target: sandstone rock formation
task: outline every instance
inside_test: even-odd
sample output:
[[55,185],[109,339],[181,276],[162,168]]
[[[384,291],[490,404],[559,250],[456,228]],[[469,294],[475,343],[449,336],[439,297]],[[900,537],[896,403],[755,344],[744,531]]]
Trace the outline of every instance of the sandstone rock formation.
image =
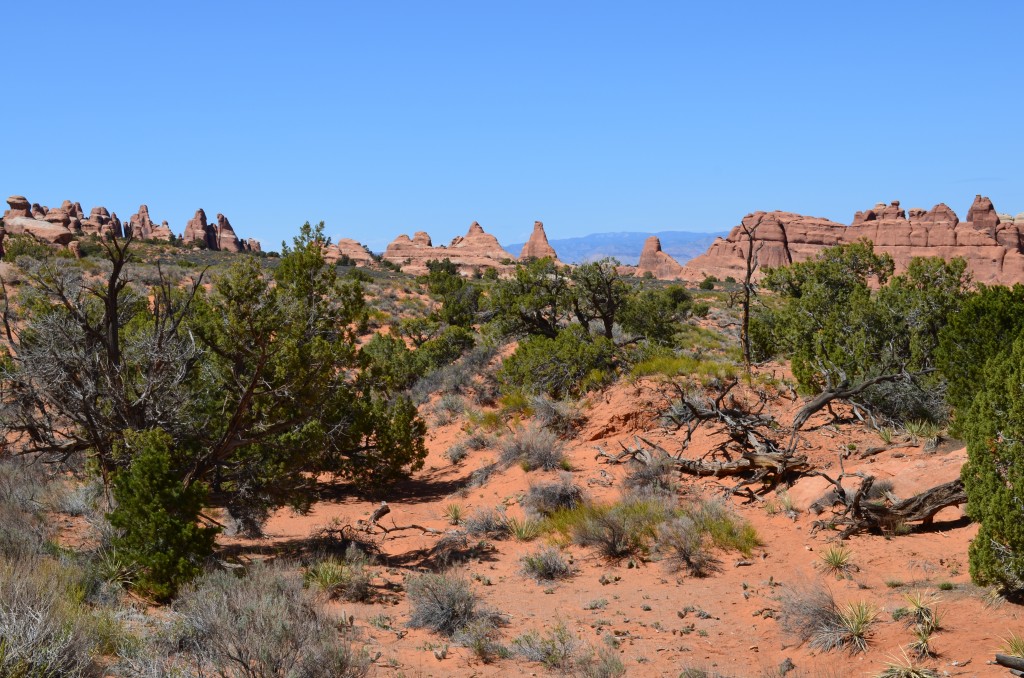
[[384,259],[401,266],[403,271],[419,276],[427,272],[426,263],[431,260],[442,260],[446,258],[459,267],[461,274],[466,275],[489,268],[494,268],[502,275],[514,270],[512,255],[504,250],[493,235],[486,233],[477,222],[473,222],[465,236],[458,236],[447,246],[434,247],[429,235],[424,232],[417,232],[412,239],[403,234],[389,244],[383,256]]
[[651,236],[646,240],[634,274],[641,277],[649,274],[658,279],[677,279],[681,277],[684,268],[676,260],[662,250],[660,239],[656,236]]
[[337,264],[344,256],[355,265],[363,267],[370,267],[375,263],[373,257],[367,249],[360,243],[350,238],[341,238],[335,243],[324,248],[324,254],[326,262],[332,265]]
[[90,216],[81,222],[81,230],[84,235],[94,235],[105,239],[113,236],[122,237],[120,222],[115,215],[111,215],[105,207],[100,206],[91,208]]
[[143,204],[139,208],[138,212],[130,217],[129,222],[129,231],[135,239],[142,240],[152,239],[156,237],[155,232],[158,227],[156,227],[150,217],[147,205]]
[[216,238],[217,250],[237,253],[245,250],[245,248],[233,229],[229,221],[225,215],[217,213],[217,229]]
[[253,238],[247,238],[244,244],[247,251],[258,252],[262,252],[261,243],[257,240]]
[[4,213],[3,217],[5,220],[16,217],[35,218],[33,214],[32,208],[28,200],[23,196],[11,196],[7,200],[9,207]]
[[216,231],[215,227],[209,224],[204,209],[198,209],[193,218],[187,222],[182,238],[184,244],[201,243],[209,249],[216,249]]
[[547,257],[557,261],[557,255],[554,249],[548,241],[544,228],[543,223],[539,221],[535,221],[532,233],[528,241],[524,246],[519,257],[519,261],[525,261],[531,259],[538,259]]
[[[964,257],[976,282],[1007,284],[1024,282],[1024,221],[1002,221],[988,198],[977,196],[968,213],[968,220],[961,223],[953,210],[942,202],[928,211],[918,208],[903,210],[898,201],[856,213],[850,227],[825,219],[784,212],[755,212],[744,217],[743,223],[749,227],[758,226],[754,237],[759,269],[808,259],[825,247],[866,238],[874,243],[876,251],[888,253],[894,258],[897,272],[904,271],[913,257],[936,256],[945,258]],[[699,280],[708,275],[741,279],[745,271],[745,257],[749,244],[743,228],[736,226],[726,238],[718,238],[705,253],[687,263],[682,274],[685,279]]]
[[[40,211],[46,220],[34,218],[35,210],[30,207],[27,199],[22,196],[11,196],[7,201],[10,208],[4,212],[4,224],[7,235],[19,235],[28,234],[43,242],[51,244],[65,245],[71,241],[74,235],[72,231],[66,225],[69,221],[67,214],[61,210]],[[51,218],[49,212],[55,212]]]

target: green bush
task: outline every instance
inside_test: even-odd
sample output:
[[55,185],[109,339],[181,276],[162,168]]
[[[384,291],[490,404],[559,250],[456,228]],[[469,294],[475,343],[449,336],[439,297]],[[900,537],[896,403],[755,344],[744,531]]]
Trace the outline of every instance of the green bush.
[[42,260],[46,259],[55,255],[56,251],[54,248],[40,242],[30,235],[12,235],[5,239],[3,246],[4,255],[3,260],[9,262],[15,262],[19,256],[27,256],[35,259]]
[[456,326],[449,326],[440,335],[423,343],[416,352],[421,365],[421,370],[425,373],[450,364],[457,360],[464,354],[475,346],[475,340],[472,332],[462,327]]
[[523,341],[512,356],[505,360],[497,376],[505,392],[513,390],[524,390],[546,394],[554,398],[579,395],[591,387],[599,385],[610,379],[614,365],[615,345],[604,337],[592,337],[584,327],[573,325],[560,331],[554,339],[541,336],[533,336]]
[[968,461],[961,471],[968,499],[967,513],[980,524],[979,530],[969,549],[970,570],[973,581],[982,585],[995,584],[1010,590],[1024,589],[1024,521],[1020,521],[1020,509],[1024,496],[1024,336],[1014,342],[1009,353],[988,361],[983,370],[980,388],[969,409],[956,417],[967,443]]
[[218,529],[198,525],[199,515],[207,495],[206,487],[198,482],[185,487],[181,481],[182,473],[173,468],[172,441],[169,435],[158,429],[139,432],[125,432],[124,448],[132,457],[132,464],[113,478],[113,495],[118,506],[108,515],[110,523],[121,532],[113,541],[114,548],[139,571],[134,585],[141,591],[159,601],[165,601],[174,596],[179,587],[200,573],[203,560],[210,555]]

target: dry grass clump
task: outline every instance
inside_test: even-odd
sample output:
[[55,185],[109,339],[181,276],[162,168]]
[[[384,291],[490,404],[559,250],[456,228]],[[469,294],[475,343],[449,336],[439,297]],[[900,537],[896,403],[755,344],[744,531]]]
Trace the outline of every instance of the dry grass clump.
[[71,599],[71,593],[55,562],[42,560],[21,560],[16,562],[0,564],[0,676],[24,677],[43,676],[99,676],[99,672],[92,660],[95,640],[93,630]]
[[804,641],[809,641],[812,648],[827,651],[846,648],[852,653],[867,651],[871,627],[876,622],[878,611],[867,602],[854,602],[842,606],[838,605],[829,591],[820,587],[788,590],[781,597],[781,625],[784,630],[797,636]]
[[542,548],[536,552],[527,555],[522,558],[524,573],[540,581],[552,581],[569,577],[574,573],[571,565],[557,548],[549,546]]
[[493,509],[479,509],[467,517],[464,522],[464,527],[469,535],[477,537],[486,537],[494,539],[501,539],[508,535],[507,520],[503,512]]
[[537,395],[532,397],[530,402],[534,417],[541,427],[551,430],[563,438],[570,438],[576,434],[587,420],[575,402],[564,400],[556,400],[544,395]]
[[369,557],[352,543],[347,550],[343,559],[339,559],[333,556],[328,556],[315,562],[308,567],[304,576],[307,586],[314,586],[331,598],[340,598],[351,601],[366,601],[372,596],[372,573],[367,569],[371,562]]
[[339,622],[327,614],[304,587],[301,576],[286,564],[253,566],[243,578],[221,571],[208,573],[184,590],[174,606],[179,618],[180,635],[175,644],[194,658],[194,664],[207,673],[216,675],[264,677],[294,675],[326,678],[336,676],[354,677],[366,675],[371,665],[366,653],[353,647],[351,629],[345,628],[339,638]]
[[568,473],[562,473],[557,482],[546,483],[531,485],[524,504],[528,512],[540,516],[549,516],[560,510],[573,510],[584,504],[586,499],[582,488],[574,483],[572,475]]
[[583,546],[595,547],[602,556],[614,560],[647,552],[659,525],[670,517],[671,509],[665,503],[653,500],[630,499],[610,506],[585,505],[573,511],[561,511],[552,516],[550,521],[567,523],[559,529],[568,529],[576,543]]
[[667,456],[660,456],[647,463],[634,462],[629,473],[624,480],[624,486],[627,490],[637,494],[657,494],[674,495],[678,487],[675,480],[678,472],[672,459]]
[[501,445],[500,462],[507,467],[519,462],[526,471],[538,469],[545,470],[553,470],[564,468],[565,462],[562,443],[553,432],[538,427],[533,425],[518,429],[512,436],[505,439]]
[[658,549],[666,554],[669,565],[676,570],[684,570],[695,577],[704,577],[720,569],[720,562],[711,551],[706,534],[694,520],[688,516],[681,516],[659,526],[657,537]]
[[450,637],[474,620],[479,615],[478,602],[467,581],[447,574],[425,574],[408,580],[407,588],[412,610],[410,625],[415,628],[426,628],[437,633]]
[[575,665],[578,659],[578,654],[582,647],[582,643],[566,626],[562,621],[544,634],[532,630],[520,636],[513,641],[512,646],[516,653],[527,660],[540,663],[548,669],[564,672],[570,671]]

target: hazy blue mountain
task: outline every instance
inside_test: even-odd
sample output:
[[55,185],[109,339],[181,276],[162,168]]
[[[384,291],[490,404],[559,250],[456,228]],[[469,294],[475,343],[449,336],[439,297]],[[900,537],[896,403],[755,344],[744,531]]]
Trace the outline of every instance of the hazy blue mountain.
[[[605,257],[614,257],[624,264],[636,265],[645,241],[648,237],[655,235],[659,237],[664,251],[681,263],[685,262],[705,252],[716,237],[727,235],[728,231],[705,233],[678,231],[664,231],[655,233],[641,232],[598,233],[580,237],[557,239],[549,238],[549,242],[556,251],[560,260],[569,263],[579,263],[596,260]],[[518,243],[504,246],[507,251],[517,256],[525,243]]]

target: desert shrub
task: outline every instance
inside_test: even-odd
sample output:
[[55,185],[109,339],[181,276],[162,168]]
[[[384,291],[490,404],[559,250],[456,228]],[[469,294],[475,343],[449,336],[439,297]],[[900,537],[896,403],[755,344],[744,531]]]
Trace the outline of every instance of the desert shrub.
[[720,562],[712,553],[706,534],[696,522],[688,516],[681,516],[659,526],[657,536],[657,548],[666,554],[667,561],[674,570],[684,570],[695,577],[703,577],[719,569]]
[[524,501],[525,506],[528,512],[541,516],[549,516],[560,510],[572,510],[582,505],[586,499],[582,488],[574,483],[572,475],[568,473],[561,473],[559,481],[555,482],[531,485]]
[[475,341],[472,332],[462,327],[452,326],[447,328],[437,337],[424,342],[416,352],[425,372],[453,363],[475,346]]
[[573,668],[578,658],[578,654],[582,646],[581,642],[566,626],[562,621],[542,635],[534,629],[520,636],[513,641],[513,648],[517,654],[528,660],[540,663],[551,670],[567,671]]
[[206,487],[198,482],[185,487],[181,480],[181,474],[172,467],[171,437],[159,429],[139,432],[125,431],[124,447],[132,451],[133,461],[129,467],[115,476],[112,491],[117,504],[108,517],[111,524],[121,532],[112,541],[117,552],[137,568],[135,587],[157,600],[167,600],[174,596],[180,586],[199,574],[203,561],[212,551],[217,528],[199,526],[199,514],[207,495]]
[[651,344],[660,345],[671,344],[675,335],[682,327],[692,308],[692,297],[681,285],[670,285],[663,288],[646,288],[632,295],[619,315],[622,327],[628,333],[646,338]]
[[4,253],[3,260],[9,262],[16,262],[19,257],[24,256],[39,260],[43,260],[56,254],[56,248],[47,245],[37,240],[33,237],[29,235],[12,235],[5,239],[3,247]]
[[629,472],[624,480],[624,487],[631,492],[641,494],[660,494],[671,495],[675,494],[677,487],[675,480],[678,472],[673,460],[667,456],[661,456],[653,459],[648,463],[634,462],[631,466]]
[[447,425],[464,412],[465,408],[465,404],[462,397],[453,393],[449,393],[442,396],[437,403],[435,407],[435,414],[438,425]]
[[62,579],[55,563],[38,560],[20,560],[15,563],[0,563],[0,675],[15,678],[23,677],[96,676],[102,675],[91,659],[94,651],[92,636],[74,602],[73,592]]
[[699,283],[699,288],[702,290],[713,290],[715,286],[715,283],[719,282],[715,276],[708,276]]
[[255,565],[242,578],[222,571],[208,573],[183,590],[174,607],[180,621],[179,646],[197,658],[200,667],[216,675],[255,678],[286,676],[332,677],[337,676],[365,676],[369,669],[369,659],[364,652],[353,647],[351,630],[346,629],[338,639],[338,622],[326,614],[317,604],[312,594],[304,589],[301,575],[284,565]]
[[493,443],[493,437],[482,431],[475,431],[466,437],[464,443],[468,449],[478,451],[490,447]]
[[582,678],[620,678],[626,675],[626,670],[624,664],[611,647],[604,647],[596,652],[590,647],[582,654],[578,665],[577,672]]
[[520,462],[526,470],[540,469],[545,470],[553,470],[563,467],[564,462],[563,447],[555,434],[549,431],[531,425],[519,429],[511,436],[501,442],[500,459],[502,464],[509,465]]
[[431,548],[429,555],[429,561],[440,567],[445,567],[456,561],[467,559],[481,548],[479,543],[471,544],[467,534],[464,530],[450,530],[440,537]]
[[479,659],[485,663],[490,663],[497,659],[510,656],[509,650],[498,641],[499,630],[497,625],[492,618],[485,615],[475,617],[453,634],[453,640],[468,649]]
[[331,555],[318,560],[310,565],[306,570],[304,578],[307,585],[316,587],[332,598],[340,598],[351,601],[366,601],[372,596],[372,574],[367,567],[370,563],[368,556],[352,543],[341,560]]
[[594,337],[582,326],[575,324],[558,332],[554,338],[543,336],[532,336],[520,343],[515,352],[505,360],[497,375],[503,391],[522,390],[546,394],[554,398],[578,395],[593,387],[599,386],[610,379],[614,367],[615,345],[606,337]]
[[27,558],[43,552],[47,544],[50,530],[41,515],[46,489],[45,479],[37,465],[27,459],[0,459],[0,552],[9,559]]
[[445,452],[445,456],[454,464],[459,464],[465,459],[468,454],[468,448],[464,441],[453,445]]
[[660,501],[631,499],[609,506],[585,506],[573,512],[558,512],[551,519],[557,523],[564,517],[570,517],[568,525],[576,544],[597,548],[600,554],[609,559],[619,559],[647,551],[659,524],[666,520],[672,511]]
[[536,395],[531,400],[531,409],[533,410],[535,419],[540,426],[551,430],[561,437],[568,438],[574,435],[580,428],[586,419],[575,402],[560,400],[554,400],[544,395]]
[[526,574],[539,580],[548,581],[570,577],[573,571],[572,567],[556,547],[542,547],[539,551],[523,556],[523,569]]
[[477,487],[482,486],[487,483],[490,478],[498,469],[498,465],[494,463],[490,463],[482,466],[471,474],[469,482],[471,486]]
[[434,632],[450,637],[478,618],[481,614],[476,596],[472,591],[467,581],[447,574],[432,574],[428,573],[410,579],[407,584],[408,597],[411,605],[411,613],[410,626],[417,628],[427,628]]
[[500,539],[508,535],[505,515],[500,511],[493,509],[479,509],[465,519],[465,526],[467,533],[473,536]]
[[739,551],[745,555],[749,556],[754,548],[760,545],[761,541],[755,529],[750,523],[739,518],[721,501],[717,500],[697,502],[685,509],[686,514],[690,516],[703,532],[707,533],[714,544],[720,548]]
[[361,352],[367,364],[366,375],[387,391],[393,393],[401,391],[413,384],[423,373],[421,363],[417,360],[415,352],[411,351],[401,339],[393,335],[377,333],[362,347]]
[[822,587],[789,590],[780,597],[781,607],[781,625],[786,632],[796,635],[803,641],[810,641],[811,648],[826,651],[843,648],[847,648],[853,653],[866,651],[871,627],[876,620],[877,612],[870,604],[862,602],[850,603],[844,606],[838,605],[830,592]]

